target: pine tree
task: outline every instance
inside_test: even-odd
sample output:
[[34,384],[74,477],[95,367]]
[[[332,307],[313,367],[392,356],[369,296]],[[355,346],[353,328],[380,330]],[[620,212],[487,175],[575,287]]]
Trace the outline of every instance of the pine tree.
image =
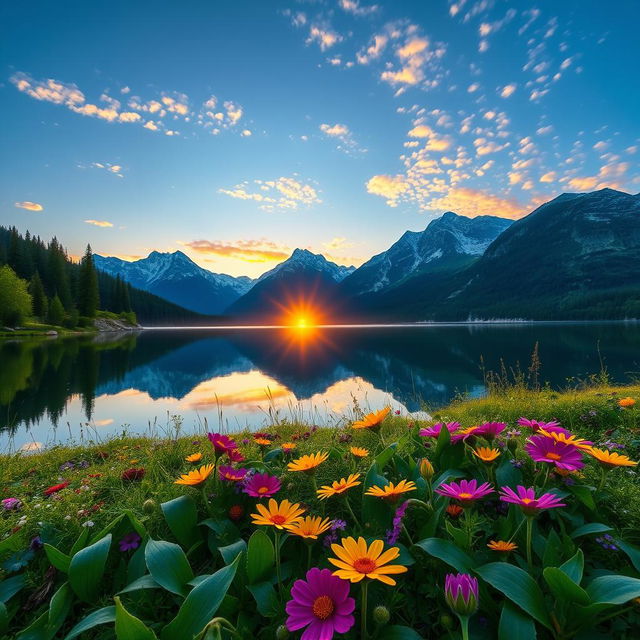
[[49,262],[48,269],[50,281],[50,295],[57,295],[65,310],[69,310],[73,309],[73,301],[71,293],[70,280],[68,270],[67,256],[55,237],[54,237],[49,246]]
[[65,315],[64,308],[60,299],[56,294],[49,304],[48,314],[47,319],[49,323],[58,326],[62,324]]
[[46,318],[48,310],[48,303],[44,288],[38,272],[36,271],[32,277],[29,286],[29,292],[32,297],[32,303],[33,313],[37,318],[42,319]]
[[80,264],[80,268],[78,278],[78,292],[77,296],[78,304],[78,308],[80,315],[91,318],[95,317],[99,304],[99,296],[97,275],[94,264],[90,245],[88,245]]

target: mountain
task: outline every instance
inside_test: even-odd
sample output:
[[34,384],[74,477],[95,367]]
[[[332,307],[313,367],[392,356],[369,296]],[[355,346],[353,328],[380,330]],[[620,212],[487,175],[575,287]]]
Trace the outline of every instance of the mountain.
[[474,218],[469,218],[447,211],[443,216],[430,222],[426,229],[421,232],[408,231],[386,251],[375,256],[361,266],[345,279],[343,286],[351,295],[359,295],[377,292],[397,284],[408,277],[427,270],[431,272],[452,270],[466,266],[482,255],[488,247],[514,221],[493,216],[481,216]]
[[219,314],[228,306],[249,290],[253,283],[251,279],[244,276],[236,278],[225,274],[216,274],[200,267],[182,252],[164,253],[153,251],[148,257],[132,262],[128,262],[115,257],[94,256],[95,268],[114,276],[119,275],[133,286],[152,293],[185,308],[199,313],[212,315]]
[[279,323],[289,310],[303,312],[308,306],[318,310],[326,304],[336,301],[340,295],[339,285],[348,275],[354,271],[354,267],[344,267],[329,261],[322,256],[303,249],[296,249],[289,258],[261,276],[246,293],[227,308],[226,313],[230,315],[246,315]]

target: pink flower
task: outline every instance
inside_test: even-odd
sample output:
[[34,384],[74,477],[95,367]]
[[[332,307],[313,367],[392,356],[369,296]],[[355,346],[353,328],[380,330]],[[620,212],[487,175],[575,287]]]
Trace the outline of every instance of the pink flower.
[[560,428],[560,423],[556,421],[546,422],[539,421],[535,420],[532,420],[522,417],[516,421],[518,425],[528,427],[536,431],[542,428],[548,431]]
[[266,473],[260,474],[253,474],[245,483],[243,491],[250,496],[259,498],[272,496],[280,490],[281,486],[279,479]]
[[243,462],[245,459],[244,455],[237,449],[235,449],[228,452],[228,457],[231,462],[237,462],[235,463]]
[[213,445],[217,454],[222,455],[230,452],[237,448],[237,444],[231,439],[227,436],[223,434],[215,433],[208,433],[207,436],[210,441]]
[[428,437],[437,438],[440,434],[442,428],[446,427],[449,432],[452,433],[458,429],[461,425],[457,422],[453,422],[443,423],[440,422],[435,424],[430,428],[422,429],[418,432],[421,437]]
[[477,611],[479,598],[478,582],[476,578],[468,574],[448,574],[445,579],[445,598],[452,611],[458,615],[463,616],[471,616]]
[[562,442],[556,440],[542,435],[537,435],[531,437],[525,447],[526,451],[535,462],[543,462],[551,464],[560,469],[571,471],[581,469],[584,465],[580,451],[575,445]]
[[221,465],[218,470],[219,475],[221,479],[231,482],[238,482],[243,480],[249,469],[241,468],[234,468],[231,466],[225,465]]
[[500,489],[500,500],[504,502],[515,504],[521,507],[524,514],[528,516],[536,516],[541,510],[566,506],[559,497],[554,494],[549,492],[541,495],[539,498],[535,499],[535,488],[527,488],[518,484],[517,489],[517,493],[507,486]]
[[492,440],[503,431],[505,430],[507,426],[506,423],[498,422],[487,422],[482,424],[474,431],[473,435],[483,437],[488,440]]
[[442,484],[434,491],[437,493],[446,497],[452,498],[461,502],[463,506],[471,505],[477,500],[494,492],[493,486],[486,482],[478,486],[475,479],[470,480],[462,479],[460,483],[452,482],[448,484]]
[[343,634],[350,630],[355,621],[352,613],[355,607],[355,600],[349,596],[350,583],[334,576],[329,569],[311,568],[306,575],[306,580],[296,580],[291,590],[292,599],[286,604],[286,611],[288,615],[286,626],[289,631],[295,631],[307,627],[302,635],[300,640],[332,640],[334,633]]
[[10,498],[6,498],[1,501],[2,507],[6,510],[17,510],[21,508],[22,504],[21,500],[11,497]]

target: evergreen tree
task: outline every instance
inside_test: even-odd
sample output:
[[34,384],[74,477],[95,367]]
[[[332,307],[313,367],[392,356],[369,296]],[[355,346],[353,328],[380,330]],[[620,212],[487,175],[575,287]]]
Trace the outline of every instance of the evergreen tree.
[[65,310],[70,310],[74,307],[71,292],[70,280],[68,270],[68,259],[62,247],[54,236],[49,246],[49,263],[48,268],[50,288],[49,293],[53,296],[57,295]]
[[99,300],[98,279],[94,264],[90,245],[87,245],[86,251],[80,263],[80,267],[78,277],[78,290],[77,295],[79,315],[91,318],[95,317],[99,304]]
[[49,304],[48,315],[47,319],[49,323],[58,326],[62,325],[64,318],[65,313],[64,308],[60,299],[56,294]]
[[0,325],[13,327],[22,323],[32,312],[32,304],[31,297],[27,290],[28,282],[19,278],[10,266],[6,265],[0,268]]
[[32,277],[29,286],[29,292],[32,297],[32,303],[33,313],[37,318],[42,319],[46,318],[48,310],[48,303],[44,288],[38,272],[37,270]]

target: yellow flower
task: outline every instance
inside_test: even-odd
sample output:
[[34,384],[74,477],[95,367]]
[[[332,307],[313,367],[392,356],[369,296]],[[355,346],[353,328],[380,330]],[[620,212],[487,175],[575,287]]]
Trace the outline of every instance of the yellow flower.
[[139,460],[137,459],[131,459],[129,462],[129,463],[134,465],[139,463]]
[[254,442],[259,445],[262,446],[267,446],[271,445],[271,441],[265,438],[261,438],[257,437],[259,438],[254,438]]
[[358,447],[354,446],[350,447],[350,453],[354,456],[358,458],[363,458],[368,456],[369,455],[369,451],[365,448]]
[[323,520],[320,516],[313,517],[308,516],[300,519],[297,523],[288,525],[285,527],[289,533],[305,538],[313,539],[317,539],[319,535],[331,528],[331,522],[328,517]]
[[202,453],[198,452],[190,455],[185,458],[186,461],[190,463],[194,463],[194,464],[198,462],[202,459]]
[[378,430],[383,421],[391,411],[391,407],[387,407],[379,411],[370,413],[361,420],[356,421],[352,424],[352,428],[357,429],[363,429]]
[[393,565],[387,564],[399,557],[399,547],[392,547],[383,553],[384,544],[382,540],[374,540],[368,548],[364,538],[359,537],[357,541],[351,537],[341,540],[341,544],[332,544],[331,549],[339,558],[328,558],[330,562],[339,569],[332,574],[342,579],[354,582],[359,582],[365,578],[376,579],[393,587],[397,582],[388,575],[407,572],[407,567],[400,565]]
[[487,547],[492,550],[502,552],[509,552],[514,550],[518,548],[516,544],[512,542],[499,540],[497,541],[491,540]]
[[434,476],[435,472],[434,468],[432,464],[427,458],[422,458],[419,464],[420,475],[426,480],[430,480]]
[[593,447],[589,447],[585,450],[599,462],[604,466],[610,468],[626,466],[625,467],[637,466],[638,462],[631,461],[628,456],[619,454],[615,452],[611,452],[604,449],[600,449]]
[[484,462],[489,463],[495,461],[501,454],[500,450],[496,448],[483,447],[479,447],[472,451],[475,456]]
[[284,453],[289,453],[293,451],[297,446],[295,443],[291,442],[284,442],[286,443],[282,443],[281,447]]
[[379,497],[393,502],[397,500],[401,494],[418,489],[417,488],[414,481],[402,480],[395,485],[391,482],[387,485],[383,487],[373,486],[368,489],[365,493],[365,495],[370,496]]
[[576,447],[580,449],[587,450],[590,448],[591,444],[586,440],[579,438],[574,435],[566,435],[565,433],[552,431],[550,432],[540,428],[537,433],[538,434],[551,438],[557,442],[574,445]]
[[635,399],[631,397],[626,397],[619,400],[618,405],[622,408],[629,408],[633,407],[636,403]]
[[325,485],[317,490],[317,494],[320,499],[325,499],[335,495],[343,493],[352,487],[362,484],[359,480],[361,473],[355,473],[357,474],[352,474],[347,478],[343,478],[339,481],[335,481],[330,485]]
[[268,504],[268,508],[261,504],[257,504],[256,507],[259,513],[255,513],[251,514],[253,524],[260,525],[274,526],[278,529],[283,529],[288,526],[298,522],[305,510],[297,503],[291,503],[285,499],[279,505],[274,498],[270,498]]
[[174,482],[177,484],[191,486],[196,486],[201,484],[206,481],[210,474],[213,472],[214,466],[213,464],[208,464],[200,467],[199,469],[191,471],[186,474],[181,475],[179,479]]
[[289,463],[288,464],[288,470],[295,472],[302,471],[307,472],[311,472],[328,458],[328,453],[324,452],[320,452],[315,454],[305,455]]

